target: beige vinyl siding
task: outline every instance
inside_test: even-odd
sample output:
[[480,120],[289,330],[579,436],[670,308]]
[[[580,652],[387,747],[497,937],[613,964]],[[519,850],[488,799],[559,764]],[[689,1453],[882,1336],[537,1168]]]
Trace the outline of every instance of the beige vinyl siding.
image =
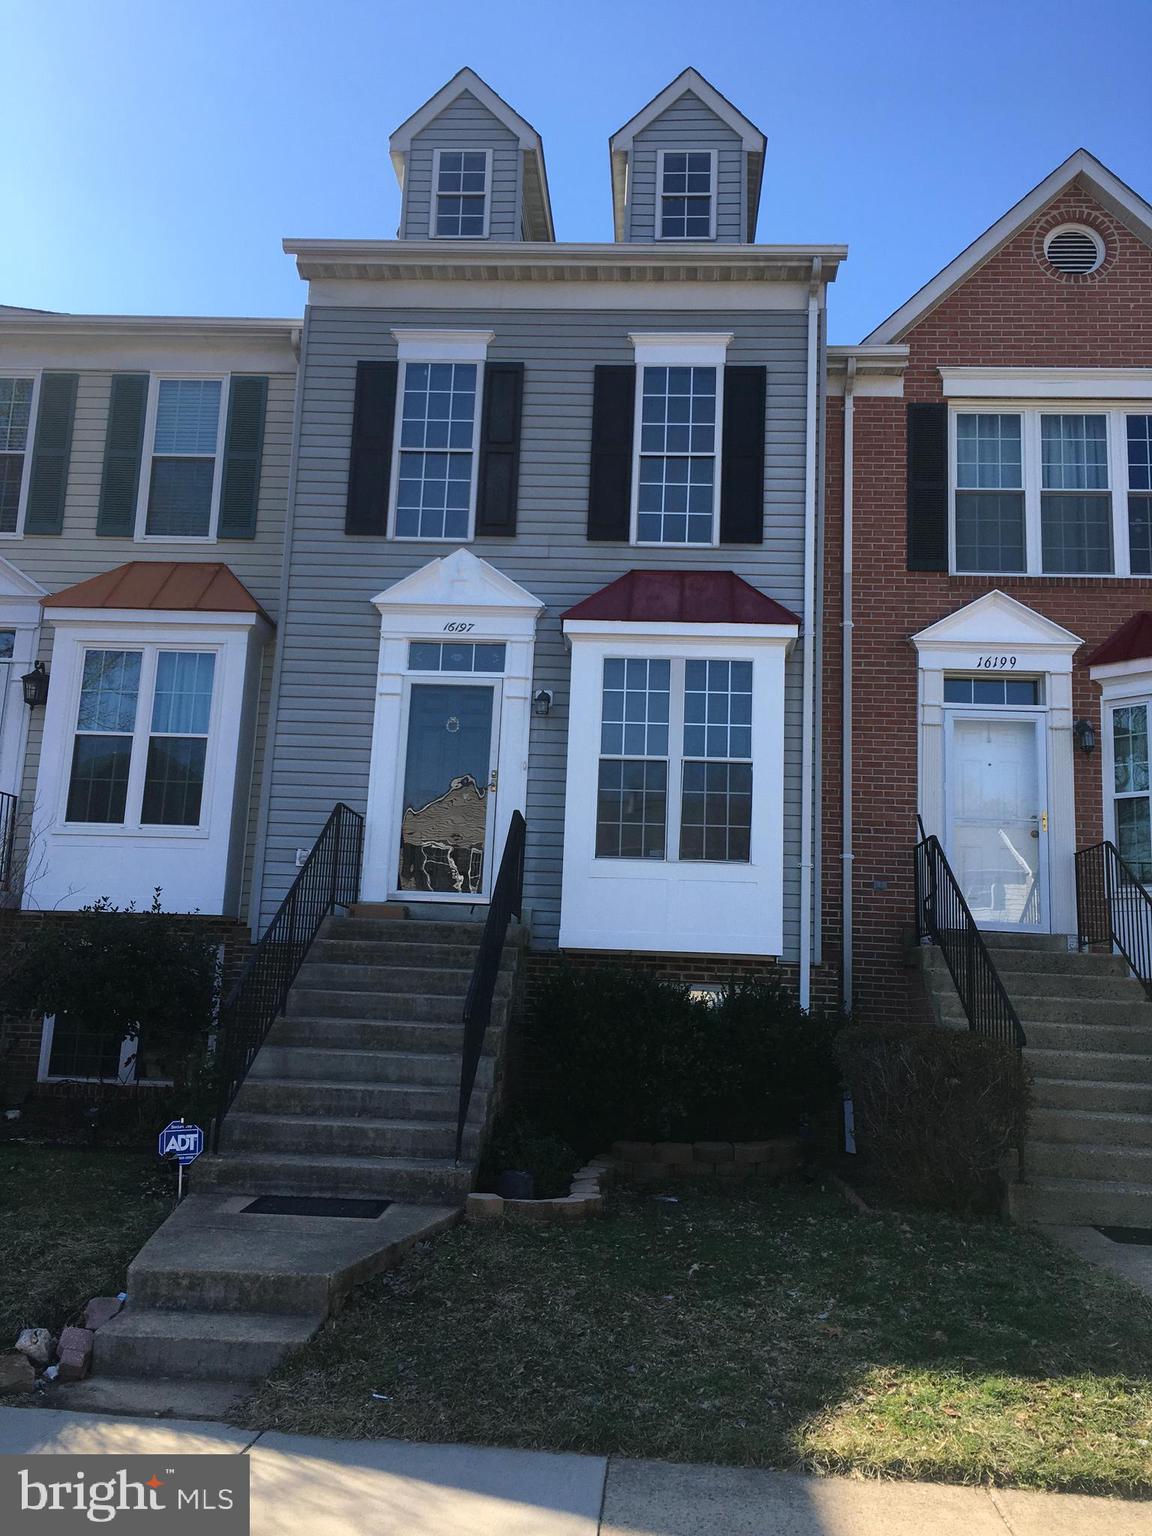
[[631,150],[627,236],[630,241],[650,241],[658,237],[658,151],[663,150],[716,150],[716,239],[721,242],[745,242],[746,174],[745,157],[739,135],[719,118],[698,96],[688,91],[636,135]]
[[[518,529],[514,539],[476,539],[469,547],[545,603],[537,632],[535,688],[552,688],[556,697],[551,715],[532,718],[528,784],[527,898],[532,910],[534,943],[554,945],[558,928],[570,660],[561,634],[560,613],[632,568],[731,569],[799,613],[803,586],[806,315],[782,311],[584,311],[395,310],[353,307],[312,309],[309,320],[280,697],[276,724],[262,915],[266,923],[293,878],[295,849],[311,844],[336,800],[365,810],[380,622],[371,600],[376,593],[454,547],[450,542],[393,543],[381,537],[346,537],[343,529],[357,360],[394,358],[393,325],[493,328],[489,359],[525,362]],[[629,330],[733,331],[728,361],[767,365],[765,539],[762,546],[670,549],[587,542],[586,523],[594,364],[633,362]],[[789,662],[787,691],[785,909],[787,950],[796,952],[799,849],[801,680],[798,656]]]
[[[226,563],[275,621],[278,608],[292,439],[295,374],[270,374],[255,539],[185,542],[99,537],[96,530],[112,374],[108,371],[80,371],[62,534],[0,540],[0,554],[51,593],[136,559]],[[26,847],[28,821],[36,790],[44,710],[29,711],[29,729],[18,818],[17,869],[26,867],[29,893],[34,902],[37,854]],[[242,873],[242,895],[237,915],[245,916],[252,871],[257,792],[263,771],[273,642],[269,642],[263,669],[252,779],[253,787]],[[46,623],[40,632],[39,655],[51,671],[53,629]],[[147,474],[147,444],[141,474]],[[5,370],[0,352],[0,374]]]
[[436,149],[492,150],[488,239],[504,241],[522,239],[521,198],[521,154],[517,138],[471,92],[463,92],[412,140],[406,169],[400,232],[400,238],[423,240],[431,236],[434,161]]

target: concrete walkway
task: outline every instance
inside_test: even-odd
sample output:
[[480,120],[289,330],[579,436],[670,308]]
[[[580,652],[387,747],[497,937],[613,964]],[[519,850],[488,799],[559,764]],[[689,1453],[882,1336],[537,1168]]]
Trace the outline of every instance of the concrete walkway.
[[804,1477],[787,1473],[397,1441],[346,1441],[250,1432],[210,1423],[0,1408],[0,1453],[124,1454],[245,1453],[252,1462],[253,1536],[525,1536],[1150,1536],[1152,1503],[934,1485]]
[[1087,1262],[1110,1271],[1147,1294],[1152,1295],[1152,1244],[1117,1243],[1091,1226],[1042,1225],[1037,1229],[1054,1242],[1068,1249]]

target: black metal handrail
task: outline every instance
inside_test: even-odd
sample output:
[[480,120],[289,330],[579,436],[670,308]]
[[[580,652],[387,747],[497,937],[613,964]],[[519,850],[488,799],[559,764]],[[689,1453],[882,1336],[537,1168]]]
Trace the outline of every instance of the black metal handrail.
[[0,894],[10,891],[13,874],[17,797],[13,794],[0,791]]
[[1075,863],[1079,945],[1082,949],[1089,945],[1107,943],[1121,954],[1152,999],[1152,899],[1143,883],[1112,842],[1107,840],[1077,851]]
[[462,1015],[464,1029],[456,1142],[456,1163],[461,1162],[464,1133],[477,1071],[491,1014],[492,1004],[511,917],[521,918],[526,830],[525,817],[518,811],[513,811]]
[[270,1028],[285,1006],[290,987],[325,918],[338,906],[350,906],[358,899],[362,864],[364,817],[343,803],[336,805],[267,929],[247,961],[220,1009],[216,1032],[217,1107],[211,1134],[212,1150],[217,1148],[221,1124]]
[[915,848],[917,938],[928,939],[939,947],[969,1022],[969,1030],[1021,1049],[1026,1043],[1025,1033],[937,836],[927,835]]

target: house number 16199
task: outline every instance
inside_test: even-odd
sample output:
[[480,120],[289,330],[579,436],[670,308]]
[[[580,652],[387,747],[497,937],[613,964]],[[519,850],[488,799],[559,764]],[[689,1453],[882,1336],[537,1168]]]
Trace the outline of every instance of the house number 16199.
[[977,657],[976,668],[984,670],[1009,670],[1017,667],[1017,655],[989,655]]

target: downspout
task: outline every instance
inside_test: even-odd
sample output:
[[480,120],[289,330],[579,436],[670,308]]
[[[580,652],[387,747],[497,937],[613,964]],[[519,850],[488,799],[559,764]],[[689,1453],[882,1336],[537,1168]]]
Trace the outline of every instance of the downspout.
[[841,855],[842,927],[841,998],[845,1011],[851,1010],[853,999],[853,701],[852,683],[854,623],[853,608],[854,385],[857,363],[851,356],[847,361],[844,389],[843,449],[842,586],[842,850]]
[[817,461],[819,329],[822,261],[818,256],[812,259],[808,304],[806,404],[805,495],[802,686],[802,784],[800,854],[800,911],[799,1004],[806,1010],[811,1001],[814,771],[816,610]]

